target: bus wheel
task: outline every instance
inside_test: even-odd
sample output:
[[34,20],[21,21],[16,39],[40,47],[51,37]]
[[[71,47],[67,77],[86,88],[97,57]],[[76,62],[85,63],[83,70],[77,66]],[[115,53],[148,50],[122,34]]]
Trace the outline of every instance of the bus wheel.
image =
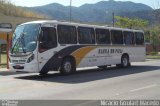
[[76,71],[76,69],[75,62],[70,58],[65,58],[62,63],[60,71],[62,74],[70,74]]
[[121,67],[128,67],[130,63],[129,62],[129,57],[127,55],[123,55],[121,59]]

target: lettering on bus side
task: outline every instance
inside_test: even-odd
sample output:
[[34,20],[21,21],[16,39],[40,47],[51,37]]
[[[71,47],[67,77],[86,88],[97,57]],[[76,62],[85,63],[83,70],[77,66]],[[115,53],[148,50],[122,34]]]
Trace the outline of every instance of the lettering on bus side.
[[109,54],[107,55],[112,54],[122,54],[123,52],[123,50],[121,49],[99,49],[98,52],[98,54]]

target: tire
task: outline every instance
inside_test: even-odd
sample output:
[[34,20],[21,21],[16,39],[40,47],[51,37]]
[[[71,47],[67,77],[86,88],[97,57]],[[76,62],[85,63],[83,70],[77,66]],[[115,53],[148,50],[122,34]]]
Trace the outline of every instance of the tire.
[[120,66],[124,68],[129,66],[130,62],[129,64],[129,57],[127,55],[123,55],[121,59],[121,65]]
[[62,63],[60,71],[61,74],[70,74],[76,71],[76,67],[75,63],[72,58],[65,58]]
[[98,68],[105,69],[108,67],[106,66],[98,66]]

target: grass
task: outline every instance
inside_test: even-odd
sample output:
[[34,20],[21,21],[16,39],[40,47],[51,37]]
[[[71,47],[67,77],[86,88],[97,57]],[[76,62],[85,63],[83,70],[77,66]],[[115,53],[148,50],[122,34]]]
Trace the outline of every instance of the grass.
[[158,55],[147,55],[146,58],[149,59],[160,59],[160,55],[156,54]]
[[1,62],[2,64],[6,64],[7,62],[7,55],[5,54],[1,54]]
[[6,53],[2,53],[1,56],[1,61],[0,59],[1,63],[0,68],[6,68],[7,61],[7,57]]

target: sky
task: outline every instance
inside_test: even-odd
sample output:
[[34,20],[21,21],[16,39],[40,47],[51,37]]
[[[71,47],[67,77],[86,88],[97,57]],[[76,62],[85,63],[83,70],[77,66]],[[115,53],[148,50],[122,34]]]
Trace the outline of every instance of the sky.
[[[40,6],[52,3],[57,3],[67,6],[71,5],[70,4],[70,0],[10,0],[11,2],[18,6],[28,6],[26,7]],[[131,1],[137,3],[142,3],[147,5],[155,9],[160,7],[160,0],[114,0],[117,1]],[[109,1],[107,0],[72,0],[72,6],[74,6],[78,7],[86,3],[87,3],[91,4],[96,3],[100,1]]]

